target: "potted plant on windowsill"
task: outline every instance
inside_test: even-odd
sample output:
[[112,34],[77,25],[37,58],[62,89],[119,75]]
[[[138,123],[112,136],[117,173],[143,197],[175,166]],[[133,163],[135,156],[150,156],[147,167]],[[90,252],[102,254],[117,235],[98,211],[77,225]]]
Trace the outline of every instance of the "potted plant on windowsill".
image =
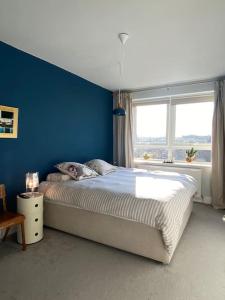
[[144,160],[148,160],[153,158],[153,154],[151,152],[147,153],[149,152],[145,152],[143,156]]
[[195,159],[197,151],[197,149],[196,151],[193,147],[189,150],[186,150],[186,162],[192,163],[191,162]]

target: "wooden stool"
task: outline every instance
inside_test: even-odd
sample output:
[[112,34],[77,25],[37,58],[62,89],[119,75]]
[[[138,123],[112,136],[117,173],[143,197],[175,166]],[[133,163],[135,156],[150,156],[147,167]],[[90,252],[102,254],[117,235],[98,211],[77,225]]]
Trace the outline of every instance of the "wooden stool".
[[24,215],[16,213],[9,212],[7,211],[6,202],[6,195],[5,186],[2,184],[0,184],[0,199],[4,200],[3,201],[3,212],[0,212],[0,229],[6,229],[3,239],[4,242],[11,227],[15,225],[19,225],[21,226],[22,240],[22,250],[26,250],[25,236],[24,229],[24,222],[25,218]]

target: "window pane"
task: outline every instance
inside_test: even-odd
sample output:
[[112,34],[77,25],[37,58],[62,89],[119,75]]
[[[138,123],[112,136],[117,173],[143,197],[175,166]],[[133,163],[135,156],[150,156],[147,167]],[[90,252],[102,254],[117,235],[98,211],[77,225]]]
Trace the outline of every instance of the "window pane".
[[143,159],[145,153],[148,153],[150,157],[149,160],[154,159],[164,160],[167,159],[168,155],[168,152],[166,148],[157,148],[151,149],[153,148],[149,147],[145,146],[147,147],[140,147],[142,148],[136,147],[134,147],[134,157],[136,158]]
[[167,112],[167,104],[158,104],[160,105],[155,105],[137,106],[136,109],[136,144],[152,144],[157,145],[166,144],[166,134]]
[[198,103],[182,104],[176,105],[176,117],[175,140],[175,144],[188,144],[192,145],[199,144],[210,144],[211,142],[212,121],[213,109],[213,102],[201,102],[203,103]]
[[[211,162],[211,150],[198,150],[196,157],[194,161],[199,162]],[[176,162],[176,160],[181,161],[185,161],[186,157],[186,149],[177,149],[173,151],[173,157]]]

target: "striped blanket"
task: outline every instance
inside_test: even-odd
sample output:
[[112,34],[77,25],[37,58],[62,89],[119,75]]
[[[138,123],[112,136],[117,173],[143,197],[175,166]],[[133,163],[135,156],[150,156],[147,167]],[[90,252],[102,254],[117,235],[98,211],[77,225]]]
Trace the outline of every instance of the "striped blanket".
[[169,172],[165,172],[157,171],[153,172],[137,169],[118,168],[116,171],[104,176],[78,181],[71,180],[63,182],[42,182],[40,186],[40,192],[44,193],[45,200],[55,203],[79,208],[95,212],[132,220],[141,223],[145,224],[160,230],[162,233],[163,240],[168,253],[172,253],[175,248],[179,238],[179,233],[184,214],[190,203],[192,197],[198,189],[194,178],[187,175]]

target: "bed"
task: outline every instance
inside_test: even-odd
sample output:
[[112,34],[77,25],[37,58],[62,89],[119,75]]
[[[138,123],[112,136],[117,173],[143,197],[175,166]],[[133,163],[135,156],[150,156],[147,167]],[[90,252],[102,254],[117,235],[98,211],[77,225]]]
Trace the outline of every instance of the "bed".
[[156,171],[152,172],[138,169],[118,168],[117,170],[109,174],[79,181],[70,180],[63,182],[54,182],[46,181],[41,183],[39,189],[44,195],[44,221],[45,225],[56,229],[88,239],[168,264],[173,256],[175,250],[185,228],[191,214],[192,208],[192,198],[197,190],[197,185],[194,178],[187,175],[169,172]]

